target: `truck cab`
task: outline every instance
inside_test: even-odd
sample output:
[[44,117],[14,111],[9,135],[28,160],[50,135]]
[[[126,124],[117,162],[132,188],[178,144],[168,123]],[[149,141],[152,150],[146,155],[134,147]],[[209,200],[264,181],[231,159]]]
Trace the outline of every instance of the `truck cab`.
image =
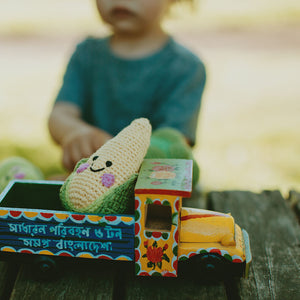
[[188,261],[198,261],[211,269],[228,269],[228,264],[232,265],[234,270],[241,276],[247,276],[248,268],[251,258],[248,235],[234,221],[232,215],[207,210],[182,207],[182,198],[190,197],[192,192],[192,160],[166,159],[145,159],[142,165],[135,190],[135,254],[136,274],[140,276],[156,276],[177,277],[179,269],[192,264]]

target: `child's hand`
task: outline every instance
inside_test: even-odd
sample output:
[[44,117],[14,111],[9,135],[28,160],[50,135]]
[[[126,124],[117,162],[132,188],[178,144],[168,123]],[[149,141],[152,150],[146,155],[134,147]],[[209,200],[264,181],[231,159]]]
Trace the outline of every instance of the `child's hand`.
[[67,170],[72,171],[79,160],[83,158],[91,156],[91,155],[107,141],[113,137],[104,131],[92,126],[83,126],[72,132],[63,139],[62,144],[63,153],[63,157],[62,161],[64,166]]
[[60,102],[55,104],[49,118],[49,127],[50,133],[55,141],[62,146],[63,154],[63,165],[67,170],[72,171],[78,161],[83,158],[88,157],[92,154],[108,140],[113,137],[111,135],[104,131],[88,124],[81,119],[81,111],[76,105],[66,102]]

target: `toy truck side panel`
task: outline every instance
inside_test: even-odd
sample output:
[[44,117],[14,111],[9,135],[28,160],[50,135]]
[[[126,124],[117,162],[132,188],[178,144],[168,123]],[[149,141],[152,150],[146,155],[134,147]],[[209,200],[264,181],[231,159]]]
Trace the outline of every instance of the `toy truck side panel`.
[[[26,198],[33,196],[27,188],[23,188],[27,192],[21,196],[14,190],[27,186],[31,182],[13,182],[2,198],[0,205],[6,205],[0,208],[0,251],[4,252],[15,253],[37,254],[58,256],[77,257],[134,261],[134,217],[125,215],[109,215],[77,214],[72,212],[40,209],[17,208],[7,207],[11,203],[19,203],[26,202]],[[42,181],[39,183],[34,183],[34,186],[38,185],[38,189],[43,192],[40,196],[40,202],[43,202],[42,195],[49,193],[54,189],[56,190],[61,184],[57,185]],[[20,197],[25,199],[15,199],[14,195]],[[36,203],[38,199],[31,199]]]
[[135,235],[136,233],[135,265],[136,275],[143,276],[157,276],[176,277],[177,275],[178,255],[178,240],[179,236],[178,221],[178,217],[181,206],[181,198],[177,196],[149,194],[136,194],[135,200],[136,210],[136,220]]
[[196,271],[197,275],[199,275],[199,271],[194,268],[200,268],[200,272],[209,275],[209,271],[214,271],[211,269],[207,271],[206,267],[213,268],[215,272],[217,268],[224,274],[220,276],[235,276],[248,278],[250,264],[252,260],[248,235],[246,231],[238,229],[239,240],[241,237],[241,245],[238,241],[236,248],[235,246],[223,246],[218,243],[180,243],[179,251],[179,266],[181,273],[186,274],[187,270],[192,273]]
[[180,242],[216,242],[226,246],[235,245],[235,223],[233,217],[229,214],[221,213],[203,209],[199,209],[183,207],[181,211],[181,215],[180,219],[181,223]]
[[240,263],[244,262],[246,258],[245,253],[245,247],[242,232],[239,226],[235,224],[235,238],[236,244],[229,246],[225,246],[217,242],[180,242],[179,253],[180,260],[184,259],[189,258],[197,254],[212,253],[216,253],[222,256],[228,260],[228,261],[236,263]]
[[178,263],[178,249],[180,225],[179,219],[181,208],[182,196],[190,196],[191,192],[192,164],[192,160],[174,160],[152,159],[145,159],[141,168],[135,189],[135,201],[136,223],[135,233],[136,237],[135,254],[135,263],[136,275],[143,276],[154,276],[177,277]]
[[[234,223],[234,219],[228,214],[226,214],[198,209],[189,209],[183,208],[182,211],[187,210],[181,214],[181,226],[179,250],[178,252],[179,258],[179,262],[184,262],[190,259],[196,261],[196,256],[200,262],[202,256],[204,259],[211,258],[210,265],[214,264],[217,260],[217,264],[225,266],[231,264],[230,268],[227,268],[235,275],[248,277],[249,266],[251,261],[251,256],[249,240],[247,232]],[[213,258],[215,258],[215,262],[213,262]]]

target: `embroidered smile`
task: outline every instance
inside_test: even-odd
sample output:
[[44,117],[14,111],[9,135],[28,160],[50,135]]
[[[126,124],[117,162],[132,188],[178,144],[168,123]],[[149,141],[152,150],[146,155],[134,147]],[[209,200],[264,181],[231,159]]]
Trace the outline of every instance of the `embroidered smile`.
[[[104,166],[103,168],[95,169],[93,167],[93,162],[91,166],[90,165],[90,170],[93,172],[100,172],[104,170],[105,168]],[[107,166],[105,167],[108,167],[112,166],[112,162],[110,161],[106,161],[105,165]],[[93,156],[93,161],[98,160],[96,159],[100,156],[95,156],[94,158]]]

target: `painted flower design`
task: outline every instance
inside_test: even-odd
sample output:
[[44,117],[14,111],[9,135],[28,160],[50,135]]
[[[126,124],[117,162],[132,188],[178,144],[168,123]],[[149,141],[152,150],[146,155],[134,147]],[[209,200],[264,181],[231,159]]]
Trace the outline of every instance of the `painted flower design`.
[[150,174],[150,178],[161,179],[172,179],[176,177],[176,173],[168,171],[155,171]]
[[168,165],[156,165],[158,166],[154,166],[152,169],[152,170],[157,172],[158,171],[166,171],[171,172],[175,170],[176,169],[172,166]]
[[152,181],[151,184],[154,185],[160,185],[163,183],[160,181]]
[[162,267],[163,260],[170,262],[170,261],[169,257],[165,254],[165,252],[168,248],[168,244],[166,244],[162,247],[158,247],[158,245],[156,241],[150,246],[148,245],[148,241],[146,241],[145,243],[144,241],[144,246],[147,250],[145,254],[141,257],[149,259],[148,260],[147,267],[150,268],[152,268],[154,270],[157,266],[160,270]]

